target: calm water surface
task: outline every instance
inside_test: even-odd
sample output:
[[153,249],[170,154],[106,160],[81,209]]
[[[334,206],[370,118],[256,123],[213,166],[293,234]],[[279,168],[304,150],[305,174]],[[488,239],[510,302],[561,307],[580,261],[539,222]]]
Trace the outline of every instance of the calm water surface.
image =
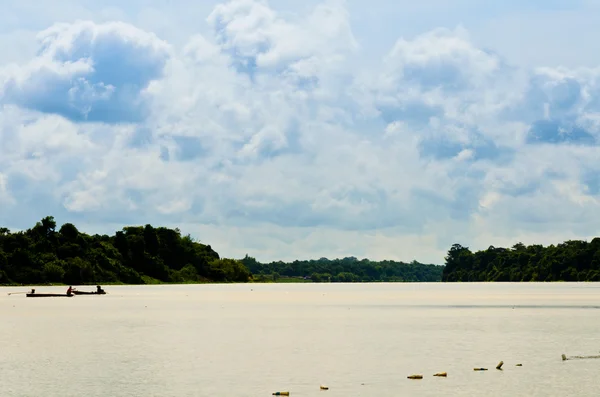
[[[289,391],[294,396],[598,396],[600,359],[561,361],[561,355],[600,355],[600,283],[512,284],[439,284],[280,284],[144,286],[105,286],[108,295],[33,299],[6,293],[23,291],[27,288],[0,288],[0,394],[5,397],[22,396],[82,396],[91,397],[146,396],[269,396],[276,391]],[[36,287],[37,292],[65,292],[65,287]],[[434,378],[433,372],[448,371],[448,378]],[[424,374],[423,380],[407,380],[409,374]],[[493,369],[501,359],[505,362],[503,372]],[[330,386],[330,391],[319,391],[319,384]],[[484,372],[473,372],[474,367],[490,368]]]

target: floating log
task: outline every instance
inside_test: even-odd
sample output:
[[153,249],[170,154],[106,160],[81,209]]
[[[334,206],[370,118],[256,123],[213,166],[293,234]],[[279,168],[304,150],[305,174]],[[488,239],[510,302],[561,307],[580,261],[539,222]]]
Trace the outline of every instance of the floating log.
[[276,392],[272,393],[272,395],[283,396],[289,396],[290,394],[290,392],[288,391],[283,391],[281,392]]
[[416,375],[411,375],[406,378],[410,379],[422,379],[423,377],[423,375],[419,375],[415,374]]
[[600,359],[600,355],[581,356],[572,356],[566,357],[566,355],[562,354],[562,359],[563,361],[567,360],[580,359]]
[[329,388],[329,387],[322,385],[320,387],[321,390],[328,390]]
[[474,371],[486,371],[489,369],[485,368],[474,368]]
[[523,365],[519,363],[519,364],[514,365],[520,367]]
[[447,372],[440,372],[435,374],[432,376],[441,377],[447,377]]
[[498,365],[496,367],[497,370],[501,370],[504,363],[502,362],[504,361],[500,361]]

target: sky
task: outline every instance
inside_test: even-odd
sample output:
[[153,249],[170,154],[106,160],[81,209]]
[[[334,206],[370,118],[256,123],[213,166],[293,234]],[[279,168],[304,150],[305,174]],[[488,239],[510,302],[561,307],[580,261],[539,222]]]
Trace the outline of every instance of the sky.
[[16,230],[28,229],[45,216],[53,215],[59,225],[70,221],[86,232],[111,234],[129,224],[176,227],[211,246],[223,257],[240,258],[247,254],[261,261],[352,257],[440,263],[454,242],[476,250],[517,244],[556,244],[569,239],[589,239],[597,235],[600,222],[600,59],[595,40],[600,34],[600,1],[394,0],[244,0],[195,2],[184,0],[56,0],[52,2],[0,0],[0,169],[0,225]]

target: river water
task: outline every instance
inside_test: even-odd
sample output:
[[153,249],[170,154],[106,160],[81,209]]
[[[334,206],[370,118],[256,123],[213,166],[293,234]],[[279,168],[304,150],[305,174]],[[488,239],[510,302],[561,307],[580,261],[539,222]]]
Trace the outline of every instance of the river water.
[[[0,288],[0,393],[3,397],[24,396],[66,397],[171,396],[269,396],[276,391],[289,391],[291,396],[598,396],[600,359],[561,360],[561,353],[570,356],[600,355],[600,283],[506,283],[332,284],[276,284],[105,286],[108,295],[33,299],[21,294],[8,295],[28,288]],[[37,292],[64,292],[66,287],[36,287]],[[423,374],[422,380],[406,379],[410,374]],[[435,372],[448,372],[447,378],[432,377]],[[494,369],[500,360],[504,361],[503,371]],[[482,372],[472,371],[476,366],[490,369]],[[326,392],[319,389],[321,384],[330,387]]]

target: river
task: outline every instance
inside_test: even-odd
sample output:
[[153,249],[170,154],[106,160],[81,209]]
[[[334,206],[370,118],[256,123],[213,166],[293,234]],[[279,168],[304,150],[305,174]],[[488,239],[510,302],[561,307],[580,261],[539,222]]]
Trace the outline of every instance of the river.
[[[600,359],[561,360],[561,355],[600,355],[600,283],[439,283],[315,284],[165,285],[153,286],[103,286],[108,295],[33,299],[21,294],[7,295],[27,290],[23,287],[0,288],[0,388],[2,396],[75,396],[98,397],[270,396],[275,391],[289,391],[291,396],[437,396],[597,396]],[[36,292],[64,292],[66,287],[39,287]],[[423,374],[423,380],[406,379],[411,374]],[[437,372],[447,372],[447,378],[431,376]],[[502,370],[494,369],[501,359],[505,363]],[[474,367],[486,367],[488,371],[473,371]],[[320,385],[327,385],[330,390],[320,391]]]

